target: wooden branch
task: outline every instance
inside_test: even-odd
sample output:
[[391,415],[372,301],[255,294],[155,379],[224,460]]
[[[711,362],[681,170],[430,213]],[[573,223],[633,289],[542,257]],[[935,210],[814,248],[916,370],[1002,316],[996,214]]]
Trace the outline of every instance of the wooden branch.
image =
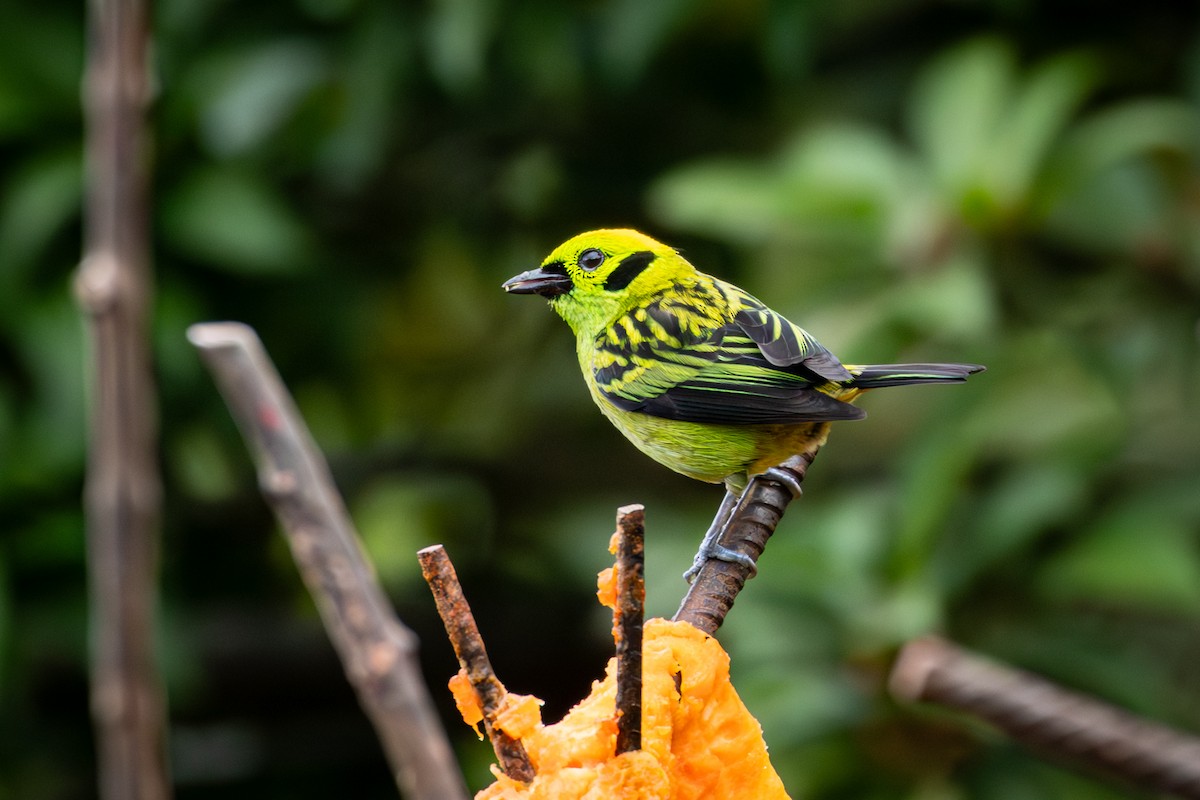
[[1185,798],[1200,798],[1200,739],[1155,724],[1089,697],[1071,692],[1035,675],[987,661],[940,638],[931,636],[911,641],[902,650],[892,670],[889,684],[892,695],[905,700],[937,703],[981,718],[1033,749],[1124,780],[1145,791],[1162,792]]
[[642,701],[642,651],[645,593],[644,568],[644,506],[637,504],[619,508],[617,514],[618,551],[616,568],[617,600],[614,612],[618,636],[616,644],[616,701],[617,723],[616,754],[639,750],[641,745]]
[[88,5],[88,52],[83,91],[86,134],[86,189],[84,258],[76,278],[76,297],[87,318],[92,388],[89,453],[85,491],[91,626],[91,709],[96,737],[99,795],[103,800],[163,800],[171,795],[165,760],[165,698],[153,656],[153,622],[156,590],[161,485],[157,470],[157,414],[147,323],[152,292],[147,217],[147,154],[144,115],[149,95],[147,75],[147,12],[142,0],[91,0]]
[[508,777],[527,784],[535,778],[535,772],[521,741],[510,736],[495,724],[507,691],[495,675],[483,641],[452,564],[442,545],[433,545],[417,552],[423,575],[429,586],[457,658],[473,687],[482,712],[485,731],[491,742],[501,768]]
[[[719,544],[749,555],[756,564],[770,537],[774,532],[787,506],[794,498],[792,491],[781,482],[757,475],[750,483],[742,501],[734,510],[733,515]],[[723,622],[738,595],[755,570],[752,566],[710,558],[695,577],[672,620],[690,624],[712,636]],[[808,453],[794,457],[779,468],[792,472],[798,483],[802,483],[819,447]]]
[[375,727],[403,795],[418,800],[465,800],[468,794],[419,669],[416,636],[396,618],[363,553],[357,535],[325,462],[255,333],[248,327],[234,322],[194,325],[187,334],[212,372],[254,458],[263,493],[278,517],[302,576],[314,600],[360,702]]

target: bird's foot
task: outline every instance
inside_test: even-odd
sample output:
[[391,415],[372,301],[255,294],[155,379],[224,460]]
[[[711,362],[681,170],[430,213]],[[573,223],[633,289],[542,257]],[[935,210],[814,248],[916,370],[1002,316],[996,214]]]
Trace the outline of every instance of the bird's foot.
[[741,565],[750,570],[750,578],[758,572],[754,559],[745,554],[714,542],[710,544],[703,543],[694,558],[692,566],[683,575],[684,579],[690,584],[695,578],[708,560],[713,559],[724,561]]
[[750,569],[752,576],[756,571],[756,565],[751,557],[718,543],[740,503],[740,495],[728,490],[712,523],[704,536],[691,566],[682,576],[690,584],[710,558],[743,565]]
[[785,466],[780,466],[776,467],[771,467],[763,471],[760,477],[778,482],[788,489],[792,496],[793,500],[799,499],[802,495],[802,491],[801,478],[793,471]]

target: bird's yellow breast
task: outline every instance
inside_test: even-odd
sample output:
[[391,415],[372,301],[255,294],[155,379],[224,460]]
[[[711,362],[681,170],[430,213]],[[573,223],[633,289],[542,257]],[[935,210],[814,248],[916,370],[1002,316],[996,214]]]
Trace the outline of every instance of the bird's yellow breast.
[[581,341],[578,347],[579,363],[593,400],[614,426],[642,452],[671,469],[691,478],[712,483],[728,482],[740,487],[748,477],[759,474],[797,454],[813,451],[824,443],[830,423],[818,422],[784,425],[723,425],[671,420],[618,408],[599,391],[594,378],[596,349]]

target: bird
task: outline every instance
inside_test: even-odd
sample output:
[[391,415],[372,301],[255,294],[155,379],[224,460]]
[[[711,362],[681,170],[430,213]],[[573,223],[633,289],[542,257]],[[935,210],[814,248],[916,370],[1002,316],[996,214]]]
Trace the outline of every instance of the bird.
[[899,385],[962,382],[985,367],[967,363],[844,364],[810,334],[739,287],[698,270],[677,250],[633,229],[599,229],[578,234],[559,245],[535,268],[511,277],[501,285],[507,293],[541,295],[574,332],[579,365],[593,401],[612,424],[646,455],[674,471],[698,480],[726,485],[726,495],[685,578],[690,581],[709,558],[745,564],[753,572],[757,567],[749,556],[719,544],[722,532],[756,479],[776,479],[799,497],[799,478],[784,465],[790,458],[814,454],[824,443],[832,421],[863,419],[865,412],[851,403],[865,390]]

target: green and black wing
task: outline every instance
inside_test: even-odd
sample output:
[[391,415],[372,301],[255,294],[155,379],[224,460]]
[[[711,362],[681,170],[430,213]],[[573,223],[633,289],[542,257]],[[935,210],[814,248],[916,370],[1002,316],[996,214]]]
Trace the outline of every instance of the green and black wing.
[[[769,424],[858,419],[866,415],[859,409],[823,393],[816,388],[832,382],[848,382],[854,377],[831,353],[800,328],[733,287],[702,284],[681,289],[627,314],[598,339],[594,376],[599,393],[620,409],[675,420],[714,424]],[[731,315],[729,294],[734,296],[740,308]]]

